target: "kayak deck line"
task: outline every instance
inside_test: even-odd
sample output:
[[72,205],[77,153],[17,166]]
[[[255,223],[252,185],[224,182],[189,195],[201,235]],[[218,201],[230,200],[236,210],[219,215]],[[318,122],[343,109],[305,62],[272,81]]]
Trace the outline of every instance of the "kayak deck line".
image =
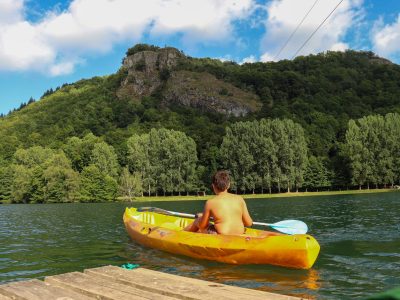
[[74,272],[46,277],[44,281],[35,279],[4,284],[0,286],[0,300],[21,299],[68,299],[72,300],[107,299],[178,299],[198,300],[203,299],[212,299],[231,300],[235,299],[295,300],[300,298],[233,286],[165,273],[142,268],[131,270],[124,269],[116,266],[106,266],[98,268],[87,269],[82,272]]

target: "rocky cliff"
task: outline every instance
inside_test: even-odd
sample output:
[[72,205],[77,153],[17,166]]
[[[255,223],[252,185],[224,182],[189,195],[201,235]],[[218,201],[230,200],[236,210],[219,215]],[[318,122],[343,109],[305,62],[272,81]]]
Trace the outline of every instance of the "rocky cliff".
[[149,96],[157,92],[163,105],[175,104],[198,109],[207,112],[216,112],[232,116],[244,116],[251,112],[258,111],[261,107],[261,103],[256,95],[238,88],[229,83],[223,81],[208,73],[199,73],[176,69],[179,63],[187,59],[187,57],[175,48],[168,47],[152,51],[141,51],[128,56],[124,59],[122,68],[127,74],[120,87],[117,94],[119,98],[126,98],[138,101],[144,96]]

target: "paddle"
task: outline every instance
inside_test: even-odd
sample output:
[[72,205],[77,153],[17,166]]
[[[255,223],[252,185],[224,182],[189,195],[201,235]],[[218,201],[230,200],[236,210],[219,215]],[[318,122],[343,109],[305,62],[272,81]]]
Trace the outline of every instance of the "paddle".
[[[280,222],[272,223],[253,222],[253,225],[267,226],[272,228],[280,232],[292,235],[295,234],[305,234],[308,230],[308,226],[304,222],[297,220],[285,220]],[[165,210],[160,208],[152,207],[141,207],[136,210],[139,212],[153,212],[168,215],[178,216],[191,218],[195,218],[195,215],[191,214],[177,212]]]

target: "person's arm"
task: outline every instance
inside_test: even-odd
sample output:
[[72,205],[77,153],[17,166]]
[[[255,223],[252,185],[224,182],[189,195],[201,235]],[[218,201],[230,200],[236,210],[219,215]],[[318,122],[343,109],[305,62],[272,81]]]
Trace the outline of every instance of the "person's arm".
[[210,206],[211,206],[208,200],[205,205],[204,210],[202,216],[199,221],[198,227],[201,229],[205,229],[209,224],[210,212],[211,211]]
[[247,208],[247,206],[244,200],[242,201],[243,209],[242,219],[244,226],[252,226],[253,222],[252,218],[251,218]]

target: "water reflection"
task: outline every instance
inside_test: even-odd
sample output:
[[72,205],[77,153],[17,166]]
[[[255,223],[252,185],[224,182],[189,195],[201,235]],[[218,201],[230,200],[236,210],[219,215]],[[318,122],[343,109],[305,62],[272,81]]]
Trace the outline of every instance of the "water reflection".
[[312,299],[362,299],[368,296],[400,285],[400,213],[399,193],[382,194],[351,196],[313,197],[248,200],[248,206],[254,220],[272,223],[278,221],[291,218],[304,220],[309,226],[310,232],[319,242],[321,246],[320,255],[312,270],[298,270],[267,266],[235,266],[193,259],[142,247],[129,239],[122,222],[122,215],[126,206],[154,206],[166,209],[191,213],[201,211],[204,201],[190,202],[174,202],[87,204],[19,205],[0,205],[0,282],[36,278],[106,265],[121,265],[127,262],[137,263],[143,267],[179,275],[272,292]]
[[309,270],[285,270],[283,273],[281,268],[268,267],[262,266],[241,266],[220,265],[216,266],[209,266],[201,271],[201,277],[204,279],[227,284],[233,284],[237,285],[238,282],[245,283],[248,287],[269,292],[278,293],[284,293],[290,295],[311,299],[316,297],[315,291],[316,291],[320,288],[319,275],[318,271],[313,269]]
[[279,267],[260,265],[229,265],[216,262],[200,260],[171,254],[157,250],[144,247],[131,241],[126,248],[124,255],[128,261],[139,264],[143,267],[161,271],[214,282],[256,289],[273,293],[278,293],[311,299],[316,298],[321,284],[319,273],[317,269],[303,270],[288,269]]

